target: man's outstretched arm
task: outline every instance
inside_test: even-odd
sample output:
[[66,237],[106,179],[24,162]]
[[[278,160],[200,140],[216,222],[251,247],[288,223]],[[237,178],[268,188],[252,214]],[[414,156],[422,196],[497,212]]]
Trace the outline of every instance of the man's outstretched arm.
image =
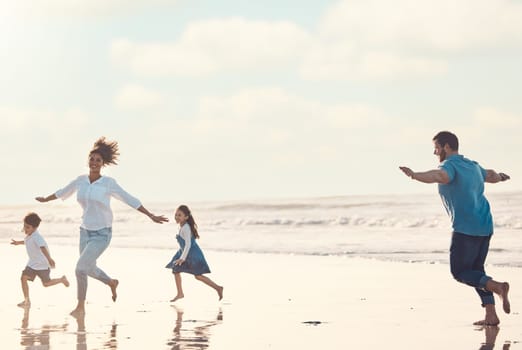
[[401,166],[399,170],[402,170],[404,174],[411,178],[420,182],[427,183],[435,183],[448,184],[449,180],[448,174],[443,170],[439,169],[435,169],[423,172],[415,172],[409,168]]
[[510,176],[504,173],[498,173],[494,170],[491,169],[487,169],[486,172],[486,177],[485,182],[492,183],[497,183],[503,181],[509,180],[510,178]]

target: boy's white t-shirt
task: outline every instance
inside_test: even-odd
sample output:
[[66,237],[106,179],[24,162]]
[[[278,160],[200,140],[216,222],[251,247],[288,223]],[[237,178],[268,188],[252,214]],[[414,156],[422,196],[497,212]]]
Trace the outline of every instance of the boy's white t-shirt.
[[41,250],[41,247],[45,247],[49,251],[48,247],[46,242],[40,233],[36,230],[30,235],[25,237],[24,240],[25,245],[29,259],[27,266],[35,270],[46,270],[50,268],[49,262]]

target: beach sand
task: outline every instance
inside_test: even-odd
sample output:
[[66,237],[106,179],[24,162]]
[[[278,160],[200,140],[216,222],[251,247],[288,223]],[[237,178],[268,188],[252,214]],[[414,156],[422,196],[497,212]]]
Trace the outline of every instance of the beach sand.
[[76,287],[74,273],[77,251],[75,246],[50,246],[57,265],[51,277],[66,274],[71,282],[71,288],[61,285],[45,288],[37,281],[30,283],[32,307],[25,311],[15,305],[23,299],[18,279],[26,261],[25,248],[10,246],[8,242],[0,247],[3,275],[0,325],[2,349],[277,349],[482,349],[522,349],[522,319],[519,313],[522,300],[522,276],[520,268],[489,267],[488,272],[498,280],[510,280],[512,313],[506,316],[499,307],[500,327],[478,328],[471,323],[484,317],[480,302],[473,289],[456,282],[451,278],[448,266],[444,264],[404,263],[334,256],[308,256],[205,251],[213,273],[207,276],[225,287],[223,300],[219,302],[216,292],[188,275],[183,275],[185,298],[173,305],[169,301],[175,294],[174,280],[170,271],[164,268],[174,252],[169,250],[108,248],[98,263],[111,277],[120,279],[117,303],[111,301],[109,288],[95,280],[89,279],[87,313],[82,321],[68,315],[75,305]]

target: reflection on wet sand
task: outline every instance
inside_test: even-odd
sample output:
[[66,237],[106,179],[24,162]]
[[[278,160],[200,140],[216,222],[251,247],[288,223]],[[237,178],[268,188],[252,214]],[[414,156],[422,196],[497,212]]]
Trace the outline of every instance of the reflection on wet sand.
[[[483,326],[479,328],[476,330],[480,331],[484,330],[485,336],[485,341],[478,350],[493,350],[495,346],[496,339],[500,329],[498,326]],[[502,350],[509,350],[511,345],[510,343],[506,343],[502,345]]]
[[80,314],[76,316],[72,316],[76,319],[77,323],[77,330],[76,334],[77,336],[76,345],[76,349],[79,350],[87,350],[87,341],[85,325],[85,314]]
[[[221,323],[223,319],[222,309],[219,309],[216,319],[212,321],[183,320],[184,311],[176,306],[172,306],[176,311],[177,316],[172,338],[167,341],[167,345],[173,350],[200,349],[205,349],[209,348],[210,340],[210,327]],[[183,322],[200,323],[202,324],[192,327],[186,328],[182,328]]]
[[[56,325],[49,325],[45,324],[40,327],[29,327],[30,307],[26,307],[24,310],[24,314],[20,331],[21,339],[20,343],[25,350],[36,349],[51,349],[51,333],[55,332],[64,334],[66,333],[69,325],[68,323]],[[87,350],[88,348],[87,342],[88,332],[86,331],[85,320],[85,315],[80,315],[74,318],[77,324],[76,335],[76,350]],[[113,323],[109,332],[108,333],[109,337],[108,340],[104,341],[101,348],[114,350],[118,348],[117,333],[117,324]]]
[[21,339],[20,344],[26,348],[24,349],[50,349],[50,336],[52,332],[66,332],[68,324],[54,325],[44,325],[40,328],[29,328],[30,307],[24,307],[24,315],[22,320],[21,331],[20,329]]
[[[88,350],[87,341],[87,334],[85,323],[85,314],[80,314],[73,316],[77,323],[77,330],[76,335],[77,333],[76,348],[78,350]],[[117,325],[118,324],[114,323],[111,325],[111,329],[109,333],[109,339],[103,343],[103,349],[118,349],[117,334]]]
[[104,344],[104,349],[116,349],[118,348],[117,335],[117,324],[115,323],[113,323],[111,327],[110,334],[109,332],[110,338]]

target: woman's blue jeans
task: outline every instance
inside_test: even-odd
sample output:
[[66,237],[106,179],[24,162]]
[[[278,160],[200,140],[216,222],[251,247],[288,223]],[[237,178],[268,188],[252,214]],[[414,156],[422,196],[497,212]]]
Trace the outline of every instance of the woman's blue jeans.
[[112,228],[110,227],[94,231],[80,228],[80,247],[79,245],[80,256],[76,266],[77,290],[77,297],[79,301],[85,301],[88,282],[88,276],[97,279],[108,285],[111,279],[104,271],[97,267],[96,262],[98,258],[105,250],[109,246],[112,236]]
[[486,275],[484,267],[485,261],[488,253],[491,236],[474,236],[453,232],[450,250],[450,266],[453,277],[460,282],[468,285],[474,287],[482,301],[482,306],[495,303],[493,293],[485,289],[487,281],[492,279]]

